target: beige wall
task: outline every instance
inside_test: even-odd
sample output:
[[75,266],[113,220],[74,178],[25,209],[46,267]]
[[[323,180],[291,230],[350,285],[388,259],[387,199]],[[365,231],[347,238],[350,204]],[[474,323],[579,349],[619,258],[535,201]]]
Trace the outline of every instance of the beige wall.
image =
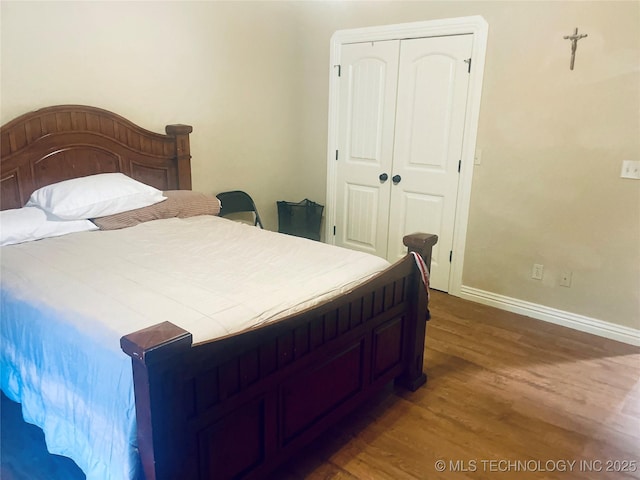
[[[194,125],[192,140],[194,189],[210,192],[242,187],[253,194],[269,227],[277,228],[276,199],[325,201],[329,41],[334,30],[469,15],[483,15],[490,27],[478,140],[483,156],[474,173],[463,283],[468,286],[629,327],[640,328],[640,182],[619,178],[622,159],[640,160],[640,2],[625,2],[343,2],[1,2],[0,119],[3,123],[26,111],[53,104],[82,103],[110,109],[150,129],[161,131],[166,123],[185,122]],[[575,71],[568,70],[570,43],[562,38],[576,27],[590,36],[579,42]],[[545,264],[545,277],[541,282],[530,278],[532,263]],[[557,286],[561,270],[574,272],[571,289]]]

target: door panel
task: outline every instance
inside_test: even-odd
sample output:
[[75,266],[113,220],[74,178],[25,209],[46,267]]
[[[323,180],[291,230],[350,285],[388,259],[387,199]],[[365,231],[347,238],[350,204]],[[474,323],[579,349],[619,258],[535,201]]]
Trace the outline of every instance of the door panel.
[[341,51],[341,65],[339,113],[338,158],[336,201],[336,244],[386,257],[387,251],[387,234],[390,192],[390,181],[381,181],[379,176],[386,172],[390,179],[393,149],[399,41],[384,41],[344,45]]
[[433,254],[431,276],[432,288],[448,291],[450,268],[449,253],[452,248],[459,175],[458,164],[461,158],[469,74],[466,60],[471,56],[472,35],[452,36],[402,40],[400,50],[398,92],[396,112],[396,129],[393,166],[393,175],[400,175],[401,181],[392,187],[389,226],[388,259],[393,262],[406,253],[402,243],[402,236],[418,231],[438,234],[439,240]]
[[376,253],[378,230],[386,228],[386,218],[382,226],[379,225],[380,221],[378,210],[381,203],[379,199],[380,188],[372,188],[366,185],[362,185],[347,183],[343,184],[345,189],[344,196],[345,200],[342,206],[345,210],[343,213],[344,222],[343,245],[351,248]]
[[[400,205],[393,207],[399,209],[391,214],[402,220],[402,231],[407,232],[436,232],[442,230],[444,197],[406,191],[402,193],[402,199]],[[396,258],[400,258],[406,255],[407,248],[401,242],[391,244],[396,246],[397,250],[390,253],[390,257]],[[439,242],[433,247],[432,254],[432,270],[437,267],[437,263],[439,256]],[[448,254],[445,259],[448,263]]]
[[[405,137],[397,144],[400,160],[404,159],[406,166],[419,168],[426,167],[434,167],[431,172],[447,170],[449,139],[451,135],[451,116],[453,105],[456,59],[449,56],[435,53],[425,55],[413,61],[407,87],[410,91],[401,91],[402,95],[408,94],[401,111],[403,115],[399,127],[400,132],[406,128]],[[408,63],[407,56],[412,53],[405,43],[403,51],[404,64]],[[434,39],[428,39],[429,44]]]

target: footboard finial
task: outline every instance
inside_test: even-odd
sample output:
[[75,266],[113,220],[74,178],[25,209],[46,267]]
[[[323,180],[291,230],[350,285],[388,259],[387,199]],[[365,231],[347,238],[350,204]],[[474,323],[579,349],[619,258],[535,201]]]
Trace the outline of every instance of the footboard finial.
[[422,233],[413,233],[403,237],[403,242],[406,247],[407,245],[409,252],[414,251],[420,255],[421,255],[425,263],[430,271],[431,265],[431,257],[432,247],[438,242],[438,236],[434,234]]
[[121,338],[120,342],[122,350],[133,359],[146,363],[156,360],[156,358],[163,359],[170,357],[171,353],[179,349],[192,347],[192,334],[171,323],[166,321],[155,325],[132,333]]

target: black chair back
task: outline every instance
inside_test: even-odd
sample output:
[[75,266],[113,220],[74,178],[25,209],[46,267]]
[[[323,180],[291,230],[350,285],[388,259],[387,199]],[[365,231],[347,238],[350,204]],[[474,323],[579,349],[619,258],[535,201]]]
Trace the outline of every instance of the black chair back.
[[250,195],[243,191],[236,190],[236,191],[221,192],[215,196],[220,200],[221,204],[220,216],[224,217],[230,214],[246,212],[253,212],[255,219],[254,225],[264,228],[255,204]]

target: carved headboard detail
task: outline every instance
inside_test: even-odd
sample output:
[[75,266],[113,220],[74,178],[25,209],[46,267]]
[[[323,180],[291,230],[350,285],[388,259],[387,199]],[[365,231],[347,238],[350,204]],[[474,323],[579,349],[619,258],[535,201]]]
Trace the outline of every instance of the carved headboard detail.
[[43,186],[63,180],[99,173],[121,172],[133,178],[162,190],[191,189],[191,175],[189,134],[193,131],[190,125],[167,125],[165,134],[151,132],[114,113],[95,107],[75,105],[63,105],[45,108],[25,114],[0,127],[0,188],[1,198],[0,209],[20,208],[25,204],[33,191]]

